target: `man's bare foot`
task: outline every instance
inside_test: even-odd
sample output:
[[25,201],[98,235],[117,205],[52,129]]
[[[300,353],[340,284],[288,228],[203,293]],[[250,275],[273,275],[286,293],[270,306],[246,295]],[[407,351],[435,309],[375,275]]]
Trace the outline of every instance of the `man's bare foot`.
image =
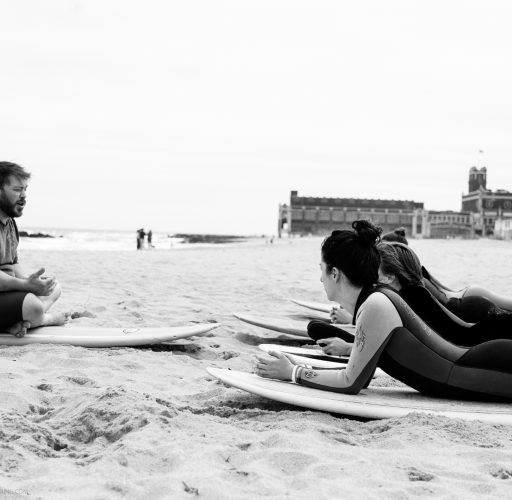
[[84,317],[89,318],[95,318],[96,316],[95,314],[89,311],[83,310],[85,311],[76,311],[72,313],[70,319],[75,319]]
[[71,316],[71,312],[54,312],[50,313],[45,313],[45,322],[44,326],[61,326],[67,323]]
[[21,321],[16,323],[7,329],[6,332],[14,335],[17,337],[22,337],[27,333],[27,329],[31,326],[29,322],[25,321]]

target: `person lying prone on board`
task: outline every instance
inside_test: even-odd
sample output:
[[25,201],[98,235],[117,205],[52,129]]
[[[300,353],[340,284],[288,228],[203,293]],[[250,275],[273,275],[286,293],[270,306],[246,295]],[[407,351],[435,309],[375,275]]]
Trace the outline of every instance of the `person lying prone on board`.
[[469,348],[459,347],[445,340],[422,321],[396,292],[387,287],[377,286],[381,259],[377,247],[381,230],[367,221],[356,221],[352,223],[353,230],[334,231],[322,244],[321,255],[321,280],[329,300],[338,302],[357,319],[355,339],[346,368],[332,369],[314,369],[306,365],[295,364],[286,356],[277,352],[271,352],[269,357],[257,356],[254,369],[257,375],[296,383],[313,388],[344,393],[356,394],[370,383],[377,364],[390,375],[420,392],[442,397],[501,398],[512,399],[512,340],[494,340]]
[[381,258],[381,265],[379,269],[379,282],[387,285],[398,292],[405,301],[420,318],[446,340],[459,346],[473,346],[490,340],[501,339],[512,339],[512,314],[502,310],[495,310],[491,303],[482,297],[478,299],[479,303],[488,302],[487,312],[478,322],[472,323],[465,322],[440,303],[429,291],[424,285],[424,280],[422,276],[422,266],[415,252],[407,245],[397,242],[382,242],[377,245]]
[[12,333],[17,336],[24,336],[27,329],[40,326],[61,325],[69,319],[69,313],[49,313],[48,309],[56,302],[62,292],[60,286],[54,278],[43,277],[44,267],[29,275],[22,270],[19,264],[17,251],[19,238],[17,227],[14,219],[21,216],[25,207],[27,186],[30,175],[23,167],[9,162],[0,162],[0,332]]
[[[480,285],[470,285],[460,290],[453,290],[442,283],[429,273],[426,268],[421,266],[423,284],[437,300],[454,314],[464,321],[474,323],[486,318],[489,312],[494,313],[512,312],[512,297],[496,293]],[[381,237],[383,241],[408,245],[408,241],[405,236],[405,228],[398,228],[393,231],[385,234]]]

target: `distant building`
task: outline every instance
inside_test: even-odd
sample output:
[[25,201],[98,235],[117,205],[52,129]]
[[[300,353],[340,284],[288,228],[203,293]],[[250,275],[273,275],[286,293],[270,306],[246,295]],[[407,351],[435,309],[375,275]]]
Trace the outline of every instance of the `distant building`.
[[413,230],[410,237],[417,238],[475,238],[475,232],[474,230],[475,220],[474,214],[467,212],[441,211],[428,211],[424,210],[415,212],[415,218],[422,221],[421,225],[417,225],[413,224]]
[[512,216],[512,193],[504,190],[491,191],[487,189],[487,167],[480,168],[472,167],[469,171],[468,189],[469,193],[462,196],[462,208],[460,212],[446,211],[429,211],[422,214],[425,220],[422,227],[423,231],[412,236],[423,237],[440,238],[455,237],[472,238],[476,236],[493,234],[495,230],[495,221],[500,218],[506,219]]
[[402,226],[406,229],[407,235],[416,238],[471,238],[495,234],[497,238],[512,239],[512,193],[501,189],[494,191],[487,189],[487,167],[480,168],[472,167],[469,172],[468,194],[462,195],[462,208],[460,212],[450,211],[425,211],[423,204],[414,201],[346,198],[301,197],[297,191],[291,191],[290,203],[279,205],[278,231],[279,237],[284,232],[290,235],[326,235],[336,229],[349,229],[353,220],[368,219],[388,232]]
[[392,200],[345,198],[306,197],[299,196],[297,191],[291,191],[289,204],[279,205],[278,232],[280,237],[283,231],[291,235],[325,235],[337,229],[350,229],[353,221],[360,219],[369,219],[377,225],[382,227],[385,233],[403,225],[412,233],[413,218],[415,211],[423,208],[423,203],[406,200]]
[[490,235],[494,234],[495,226],[495,222],[498,218],[505,219],[512,218],[512,193],[506,190],[501,189],[494,191],[487,189],[487,171],[486,167],[479,168],[471,167],[469,174],[469,190],[468,194],[462,196],[462,211],[469,212],[475,215],[475,233],[478,235]]
[[507,218],[499,217],[495,220],[494,233],[494,237],[498,239],[507,240],[509,241],[512,240],[512,218]]

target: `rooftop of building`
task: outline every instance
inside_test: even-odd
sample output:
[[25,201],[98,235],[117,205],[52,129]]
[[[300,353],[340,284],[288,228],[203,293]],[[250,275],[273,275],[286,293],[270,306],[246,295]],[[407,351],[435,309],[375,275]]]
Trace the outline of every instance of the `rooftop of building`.
[[377,199],[361,198],[347,198],[325,197],[299,196],[297,191],[291,191],[291,201],[292,205],[340,206],[370,207],[372,206],[382,208],[423,208],[424,204],[423,202],[416,202],[412,200]]

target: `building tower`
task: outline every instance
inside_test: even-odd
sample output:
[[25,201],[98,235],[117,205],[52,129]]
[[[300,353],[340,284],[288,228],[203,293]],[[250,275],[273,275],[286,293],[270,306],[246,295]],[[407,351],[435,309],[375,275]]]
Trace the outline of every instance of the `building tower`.
[[469,174],[469,188],[468,192],[471,193],[477,191],[481,189],[485,191],[486,189],[486,173],[487,171],[485,166],[480,169],[476,167],[471,167]]

